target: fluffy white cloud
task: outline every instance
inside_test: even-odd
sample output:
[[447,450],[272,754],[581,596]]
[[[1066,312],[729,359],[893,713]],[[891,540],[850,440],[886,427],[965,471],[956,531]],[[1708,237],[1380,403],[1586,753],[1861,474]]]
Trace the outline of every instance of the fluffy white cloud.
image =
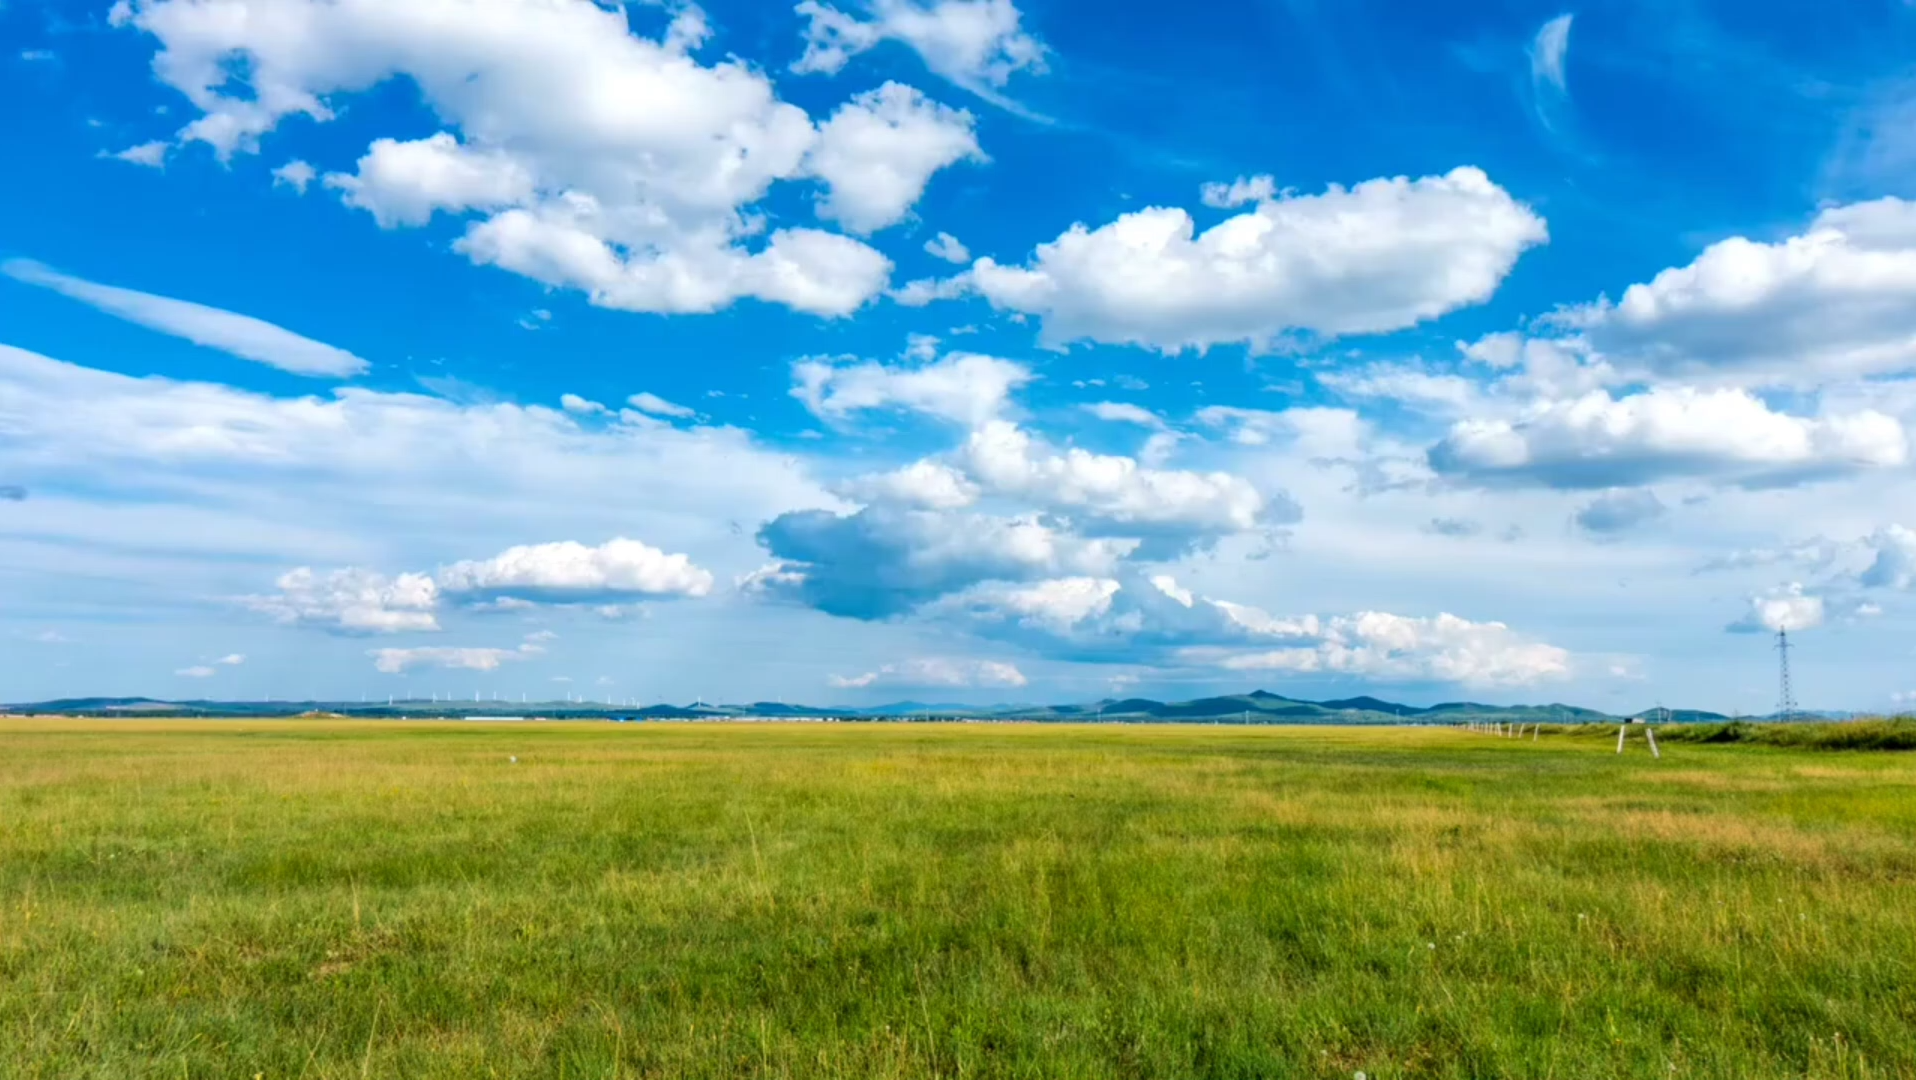
[[777,561],[742,583],[749,593],[800,603],[836,615],[861,619],[888,618],[983,582],[1035,581],[1068,576],[1108,576],[1136,543],[1118,539],[1085,539],[1027,516],[1012,518],[919,510],[878,503],[848,515],[813,510],[788,513],[768,522],[759,532],[759,540]]
[[1750,598],[1750,609],[1746,615],[1728,627],[1731,632],[1750,633],[1809,630],[1821,625],[1825,618],[1825,602],[1822,596],[1807,593],[1800,583],[1792,583]]
[[1094,230],[1078,224],[1054,241],[1040,245],[1026,267],[1004,266],[984,257],[964,276],[967,284],[997,307],[1042,316],[1048,340],[1136,344],[1169,352],[1233,342],[1265,346],[1298,331],[1328,336],[1395,331],[1490,298],[1523,251],[1546,240],[1545,223],[1476,168],[1464,167],[1443,176],[1370,180],[1349,189],[1333,186],[1323,194],[1270,199],[1199,234],[1184,209],[1155,207],[1131,213]]
[[320,573],[303,566],[279,576],[276,595],[243,597],[242,603],[283,623],[311,625],[344,633],[390,633],[437,630],[438,587],[429,575],[410,573],[390,577],[370,570],[352,567]]
[[1208,660],[1227,670],[1339,674],[1386,681],[1432,681],[1476,687],[1526,686],[1570,675],[1570,654],[1555,646],[1523,639],[1502,622],[1473,622],[1445,613],[1429,619],[1378,612],[1365,612],[1321,621],[1321,640],[1307,646],[1217,655],[1193,652],[1193,659]]
[[952,353],[933,363],[912,367],[893,367],[874,362],[844,363],[826,359],[803,360],[793,365],[794,387],[791,393],[819,418],[836,423],[858,412],[885,409],[906,409],[974,426],[1002,413],[1012,391],[1032,380],[1030,369],[1014,362],[976,354]]
[[689,407],[677,404],[650,392],[640,392],[629,396],[626,402],[633,408],[645,414],[676,419],[688,419],[697,415],[695,410]]
[[1278,617],[1256,607],[1198,595],[1165,573],[1125,578],[1073,577],[1021,585],[987,584],[956,593],[924,609],[925,616],[954,621],[983,636],[1010,639],[1035,650],[1079,659],[1150,663],[1162,667],[1235,672],[1260,671],[1341,675],[1396,682],[1439,682],[1481,687],[1528,685],[1570,675],[1570,656],[1565,650],[1521,635],[1499,622],[1474,622],[1446,614],[1426,618],[1371,612],[1326,617],[1310,614]]
[[910,308],[923,307],[935,301],[957,299],[967,294],[969,284],[967,274],[944,279],[928,278],[915,279],[893,290],[889,294],[893,301],[901,306]]
[[[777,182],[806,182],[821,168],[831,171],[831,211],[868,225],[903,213],[952,144],[927,137],[952,127],[951,118],[912,101],[897,124],[862,105],[826,140],[804,110],[780,100],[766,74],[736,57],[705,64],[693,56],[710,31],[697,8],[682,7],[655,39],[631,31],[626,8],[579,0],[461,0],[400,4],[376,0],[146,0],[119,8],[115,24],[135,26],[159,40],[153,71],[200,112],[178,137],[208,143],[221,156],[250,151],[289,114],[330,122],[338,100],[396,78],[408,80],[447,129],[422,140],[376,139],[353,173],[329,177],[350,204],[365,207],[388,226],[421,224],[437,211],[470,218],[467,233],[454,247],[469,258],[560,287],[581,289],[599,306],[660,313],[710,313],[748,296],[827,316],[846,315],[886,287],[890,261],[859,241],[809,228],[784,228],[762,237],[763,217],[751,209]],[[876,100],[890,103],[910,94],[882,90]],[[874,120],[859,125],[860,107]]]
[[960,616],[974,620],[1011,620],[1059,635],[1068,635],[1075,626],[1110,614],[1114,598],[1122,592],[1120,582],[1111,578],[1080,576],[1045,580],[1030,584],[995,582],[981,584],[944,598],[926,611],[931,616]]
[[436,577],[440,590],[451,596],[484,599],[503,597],[550,602],[579,603],[637,597],[697,597],[709,594],[714,577],[683,554],[669,554],[635,539],[616,538],[594,548],[572,541],[513,547],[485,561],[462,561],[440,569]]
[[223,656],[215,662],[224,666],[237,666],[241,665],[245,662],[246,658],[244,654],[234,653]]
[[891,269],[890,261],[872,248],[849,238],[810,229],[784,229],[774,232],[760,251],[750,254],[720,242],[716,233],[642,247],[636,242],[604,237],[611,221],[596,201],[569,195],[536,210],[509,209],[474,225],[453,247],[479,264],[495,265],[553,286],[581,289],[597,305],[616,309],[671,314],[711,313],[747,295],[822,316],[846,316],[884,288]]
[[29,260],[15,259],[0,264],[0,272],[23,283],[44,287],[139,325],[299,375],[344,378],[363,373],[369,365],[350,352],[304,337],[262,320],[194,303],[101,284],[64,274]]
[[793,65],[794,72],[838,73],[852,57],[888,40],[902,42],[917,52],[931,71],[959,85],[996,100],[992,90],[1003,86],[1019,70],[1044,71],[1045,47],[1021,28],[1021,14],[1012,0],[870,0],[866,5],[870,18],[861,20],[817,0],[803,0],[795,9],[807,21],[805,54]]
[[852,677],[832,676],[828,682],[839,689],[898,688],[1013,688],[1027,686],[1028,680],[1015,665],[1006,662],[937,658],[921,658],[894,664],[886,664],[876,670]]
[[494,148],[475,149],[461,144],[453,134],[441,131],[427,138],[402,142],[389,138],[376,139],[358,163],[356,174],[328,174],[326,184],[341,191],[345,204],[369,211],[383,228],[425,225],[436,211],[459,213],[471,210],[497,210],[523,203],[533,198],[537,185],[532,171],[508,152]]
[[272,170],[274,186],[291,186],[300,194],[305,194],[309,186],[318,176],[317,170],[309,163],[295,158]]
[[929,510],[957,510],[976,503],[980,493],[978,486],[958,470],[940,462],[921,460],[892,471],[855,478],[840,486],[839,491],[845,497],[867,503],[881,502]]
[[563,393],[560,399],[561,407],[568,413],[581,416],[599,415],[608,412],[607,407],[601,403],[587,399],[571,393]]
[[1233,209],[1249,203],[1266,201],[1276,197],[1277,191],[1274,179],[1269,173],[1250,177],[1240,177],[1230,183],[1208,182],[1201,187],[1201,200],[1205,206],[1222,209]]
[[1838,378],[1916,369],[1916,203],[1888,198],[1822,210],[1804,233],[1770,244],[1736,236],[1712,245],[1687,266],[1665,269],[1648,282],[1631,285],[1616,304],[1605,299],[1567,312],[1559,321],[1581,333],[1614,364],[1658,376],[1811,387]]
[[1163,430],[1166,426],[1164,421],[1154,413],[1135,404],[1114,402],[1097,402],[1084,405],[1085,411],[1105,422],[1133,424],[1153,430]]
[[947,232],[938,232],[935,237],[924,245],[924,250],[936,258],[956,264],[963,264],[971,260],[970,251],[958,238]]
[[1568,488],[1631,486],[1677,476],[1705,477],[1750,486],[1772,485],[1904,464],[1908,456],[1906,435],[1897,419],[1874,411],[1806,418],[1776,412],[1746,390],[1657,387],[1616,400],[1600,389],[1575,399],[1539,402],[1517,420],[1475,419],[1459,421],[1428,456],[1439,473],[1480,481],[1530,482]]
[[819,207],[820,216],[838,221],[853,232],[866,234],[900,222],[918,201],[932,175],[959,160],[984,160],[973,130],[974,120],[970,113],[933,102],[915,89],[892,81],[841,106],[822,126],[808,160],[809,169],[829,188]]
[[1255,528],[1271,508],[1294,516],[1294,507],[1272,507],[1259,490],[1241,477],[1222,472],[1149,469],[1130,457],[1094,454],[1076,447],[1054,452],[1008,421],[992,420],[973,430],[959,455],[968,473],[989,492],[1029,500],[1047,508],[1073,512],[1112,526],[1209,533],[1246,531]]

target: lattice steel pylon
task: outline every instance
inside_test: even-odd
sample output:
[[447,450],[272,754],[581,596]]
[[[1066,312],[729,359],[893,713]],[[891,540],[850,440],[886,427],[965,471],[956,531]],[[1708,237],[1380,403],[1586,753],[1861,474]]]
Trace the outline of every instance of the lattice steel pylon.
[[1797,709],[1797,705],[1793,695],[1789,662],[1790,645],[1786,630],[1779,630],[1777,634],[1776,648],[1779,656],[1779,688],[1778,711],[1780,718],[1785,721],[1792,720]]

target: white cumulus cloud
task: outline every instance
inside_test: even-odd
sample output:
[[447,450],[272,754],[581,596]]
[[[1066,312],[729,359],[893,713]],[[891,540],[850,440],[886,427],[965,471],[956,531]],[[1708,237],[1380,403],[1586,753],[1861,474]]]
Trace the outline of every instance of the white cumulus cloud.
[[885,503],[931,510],[956,510],[972,505],[980,496],[979,488],[962,472],[946,464],[929,460],[920,460],[891,471],[857,477],[841,485],[838,490],[845,497],[867,503]]
[[531,170],[508,152],[497,149],[475,149],[462,145],[452,133],[441,131],[427,138],[402,142],[389,138],[376,139],[358,163],[356,174],[328,174],[325,183],[341,191],[344,203],[371,212],[379,224],[387,228],[425,225],[437,211],[497,210],[523,203],[532,197],[537,185]]
[[1525,250],[1547,240],[1544,221],[1475,168],[1462,167],[1442,176],[1369,180],[1350,189],[1334,186],[1322,194],[1269,199],[1200,233],[1184,209],[1152,206],[1095,229],[1080,224],[1038,248],[1023,268],[981,258],[964,277],[967,285],[999,308],[1043,317],[1047,339],[1139,345],[1170,352],[1234,342],[1265,346],[1297,332],[1327,337],[1400,330],[1489,298]]
[[874,362],[846,363],[825,359],[803,360],[793,365],[794,389],[790,392],[818,418],[838,423],[861,411],[895,409],[914,411],[968,425],[978,425],[1003,412],[1012,391],[1032,380],[1027,367],[1004,359],[968,353],[952,353],[933,363],[911,366],[890,366]]
[[1770,244],[1738,236],[1712,244],[1690,264],[1663,270],[1648,282],[1630,285],[1615,304],[1606,299],[1568,311],[1559,321],[1581,332],[1612,364],[1658,377],[1724,381],[1738,385],[1818,386],[1833,379],[1916,370],[1916,202],[1888,198],[1822,210],[1803,233]]
[[708,313],[748,296],[826,317],[847,315],[886,287],[892,264],[871,246],[804,225],[764,232],[764,215],[754,208],[779,183],[808,183],[821,167],[831,170],[829,209],[850,223],[875,224],[906,211],[932,170],[951,158],[949,137],[930,151],[925,116],[950,129],[952,118],[927,107],[907,109],[906,122],[842,127],[826,138],[804,110],[780,99],[764,71],[734,56],[703,63],[697,55],[711,29],[695,6],[681,6],[653,37],[631,23],[664,17],[656,5],[632,11],[587,0],[441,0],[396,4],[383,0],[145,0],[121,8],[114,25],[137,27],[159,43],[153,71],[196,110],[177,139],[208,144],[221,157],[251,152],[290,115],[327,124],[352,97],[392,80],[412,87],[445,129],[422,138],[387,135],[374,139],[353,172],[329,175],[328,182],[387,227],[419,225],[441,212],[467,223],[453,249],[473,261],[583,292],[598,306],[657,313]]
[[1742,633],[1793,632],[1811,629],[1821,625],[1825,619],[1825,602],[1823,597],[1807,592],[1801,583],[1792,583],[1750,598],[1749,612],[1728,627],[1729,631]]
[[823,510],[790,512],[767,523],[759,532],[760,542],[777,561],[743,583],[747,593],[803,604],[838,616],[877,620],[905,613],[935,600],[984,582],[1029,582],[1069,576],[1108,577],[1136,543],[1125,539],[1087,539],[1028,515],[1016,517],[924,510],[881,502],[844,516]]
[[283,185],[292,187],[302,196],[318,175],[314,166],[302,160],[294,159],[272,170],[272,175],[275,187]]
[[934,173],[961,160],[983,160],[970,113],[933,102],[916,89],[892,81],[841,106],[819,129],[819,137],[808,158],[808,168],[828,186],[819,208],[820,216],[837,221],[853,232],[866,234],[900,222],[919,199]]
[[364,568],[350,567],[322,573],[303,566],[278,577],[276,594],[241,598],[245,605],[287,624],[311,625],[343,633],[362,634],[437,630],[439,626],[435,613],[440,591],[430,575],[411,573],[390,577]]
[[956,264],[963,264],[969,261],[971,257],[969,249],[956,237],[950,233],[942,231],[924,245],[924,250],[936,258]]
[[1267,501],[1254,485],[1232,473],[1153,469],[1130,457],[1095,454],[1074,446],[1055,452],[1009,421],[992,420],[973,430],[959,455],[969,475],[988,491],[1029,500],[1047,508],[1078,513],[1120,526],[1168,527],[1206,532],[1232,532],[1253,529],[1267,512]]
[[1570,655],[1559,647],[1525,639],[1500,622],[1472,622],[1447,613],[1428,618],[1404,616],[1380,612],[1365,612],[1321,621],[1321,639],[1312,645],[1265,651],[1232,653],[1215,658],[1216,665],[1231,671],[1274,671],[1307,674],[1330,673],[1386,681],[1432,681],[1478,687],[1526,686],[1570,675]]
[[928,612],[933,615],[963,615],[975,619],[1009,619],[1064,635],[1079,624],[1110,614],[1114,597],[1121,592],[1121,584],[1113,578],[1077,576],[1044,580],[1029,584],[996,582],[977,585],[940,601]]
[[1005,86],[1012,74],[1022,70],[1043,72],[1046,49],[1040,41],[1020,28],[1022,16],[1012,0],[870,0],[865,6],[870,18],[860,19],[818,0],[803,0],[795,10],[807,20],[805,53],[793,66],[795,72],[839,72],[850,58],[888,40],[903,43],[916,51],[930,70],[956,84],[996,101],[995,89]]
[[668,554],[641,541],[617,538],[595,547],[570,541],[513,547],[487,560],[458,562],[440,569],[436,576],[438,588],[449,596],[479,599],[507,597],[533,601],[580,603],[639,597],[697,597],[709,594],[713,583],[712,573],[694,564],[686,554]]
[[1459,420],[1429,454],[1431,466],[1443,474],[1481,481],[1527,482],[1566,488],[1632,486],[1673,477],[1702,477],[1751,486],[1775,485],[1904,464],[1909,456],[1905,431],[1895,418],[1873,411],[1803,418],[1775,411],[1754,395],[1739,389],[1703,390],[1680,386],[1660,387],[1616,399],[1600,389],[1574,399],[1540,401],[1518,418]]

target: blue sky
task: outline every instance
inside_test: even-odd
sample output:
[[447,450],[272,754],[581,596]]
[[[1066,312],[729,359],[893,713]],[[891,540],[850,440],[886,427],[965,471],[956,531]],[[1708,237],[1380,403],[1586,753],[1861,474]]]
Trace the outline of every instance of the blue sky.
[[92,693],[230,697],[485,694],[633,699],[1038,701],[1268,689],[1287,694],[1769,709],[1776,694],[1769,631],[1796,637],[1799,697],[1820,708],[1889,708],[1915,698],[1916,202],[1916,85],[1907,69],[1916,9],[1886,0],[1816,14],[1791,4],[1241,2],[1194,9],[1038,0],[861,0],[684,5],[553,0],[127,0],[0,3],[0,118],[17,153],[0,186],[0,700]]

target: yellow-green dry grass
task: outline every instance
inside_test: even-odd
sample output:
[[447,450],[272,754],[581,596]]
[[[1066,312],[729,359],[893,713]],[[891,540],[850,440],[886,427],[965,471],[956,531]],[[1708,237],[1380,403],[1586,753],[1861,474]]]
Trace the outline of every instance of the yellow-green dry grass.
[[1916,756],[1670,744],[1662,761],[1576,740],[1515,741],[1453,731],[1201,727],[630,725],[12,721],[0,723],[0,1077],[1353,1077],[1916,1077]]

